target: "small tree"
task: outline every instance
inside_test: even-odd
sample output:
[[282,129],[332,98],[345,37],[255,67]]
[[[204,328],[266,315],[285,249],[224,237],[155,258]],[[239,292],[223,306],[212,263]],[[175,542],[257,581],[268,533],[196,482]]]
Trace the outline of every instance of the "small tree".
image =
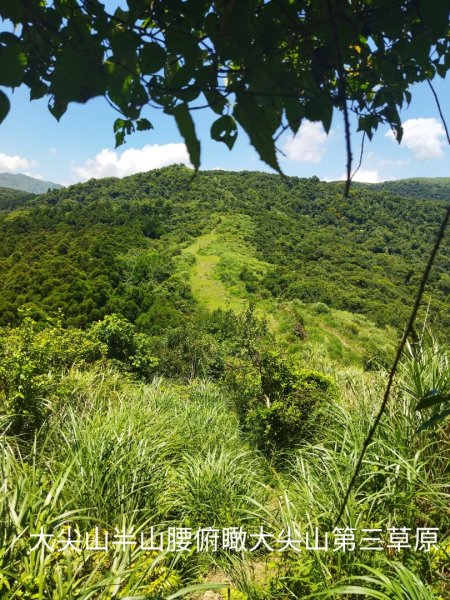
[[261,394],[254,406],[248,413],[246,417],[247,426],[254,436],[260,449],[270,456],[276,451],[289,449],[306,441],[310,441],[320,428],[324,406],[336,395],[336,389],[331,378],[317,371],[298,369],[281,358],[279,353],[272,351],[267,353],[262,357],[261,370]]

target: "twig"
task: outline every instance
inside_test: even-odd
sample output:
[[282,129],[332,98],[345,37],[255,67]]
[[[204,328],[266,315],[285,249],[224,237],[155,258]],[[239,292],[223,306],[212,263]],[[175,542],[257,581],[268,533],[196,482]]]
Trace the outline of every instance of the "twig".
[[346,168],[347,172],[346,182],[344,190],[344,197],[348,198],[351,182],[352,155],[351,142],[350,122],[347,103],[346,80],[345,70],[340,49],[340,43],[338,30],[336,24],[336,19],[332,9],[330,0],[328,0],[327,4],[329,16],[333,33],[335,49],[337,61],[337,69],[339,77],[339,94],[344,117],[344,123],[346,144],[347,162]]
[[450,146],[450,137],[449,132],[446,121],[445,121],[438,97],[434,88],[430,80],[431,79],[427,79],[427,82],[432,92],[435,99],[439,114],[445,130],[448,143],[449,143]]
[[359,162],[357,167],[351,176],[350,180],[354,180],[353,179],[360,168],[362,164],[363,157],[364,151],[364,147],[366,134],[364,131],[361,143],[361,148]]

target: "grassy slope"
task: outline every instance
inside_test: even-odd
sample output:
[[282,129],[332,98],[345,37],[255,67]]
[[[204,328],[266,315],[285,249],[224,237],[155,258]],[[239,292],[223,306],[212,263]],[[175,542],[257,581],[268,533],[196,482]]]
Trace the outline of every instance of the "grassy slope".
[[237,298],[231,296],[223,283],[217,276],[216,272],[218,264],[220,261],[220,256],[211,253],[210,247],[213,242],[217,241],[219,237],[216,231],[215,230],[199,237],[189,246],[183,250],[183,254],[190,254],[194,257],[195,261],[190,270],[189,279],[193,294],[197,301],[209,310],[221,309],[225,310],[230,309],[239,309],[241,306],[241,301]]
[[[361,388],[359,376],[349,383],[358,391],[354,404],[344,392],[342,402],[330,401],[326,425],[317,441],[295,450],[285,471],[277,472],[245,441],[229,401],[214,385],[196,382],[186,387],[155,380],[152,385],[132,383],[110,370],[81,372],[73,368],[64,380],[64,393],[55,405],[46,432],[41,432],[30,464],[23,459],[13,439],[1,449],[0,462],[12,493],[5,484],[0,491],[0,532],[7,541],[5,552],[0,555],[0,571],[6,575],[0,583],[0,596],[7,598],[28,597],[59,600],[110,600],[114,597],[158,598],[204,576],[209,581],[230,581],[237,591],[217,596],[237,600],[260,600],[311,597],[320,598],[323,591],[353,575],[361,576],[360,562],[379,569],[379,585],[396,584],[400,594],[382,596],[402,600],[409,597],[392,572],[393,561],[402,561],[411,568],[405,551],[394,554],[354,552],[271,552],[209,557],[202,552],[183,553],[184,571],[168,579],[168,562],[138,548],[91,554],[86,564],[83,552],[47,553],[43,570],[38,560],[30,560],[29,544],[23,531],[57,530],[68,520],[64,512],[71,509],[70,523],[84,533],[101,523],[108,532],[120,523],[147,532],[150,523],[166,527],[241,527],[248,532],[257,532],[261,526],[278,536],[288,525],[301,532],[320,526],[320,532],[330,531],[354,465],[384,383],[373,380],[369,389]],[[410,439],[410,427],[417,427],[417,411],[408,412],[407,402],[397,401],[381,424],[370,447],[354,494],[349,503],[345,523],[358,528],[432,524],[440,529],[440,540],[444,540],[448,500],[445,490],[445,447],[436,439],[424,444],[419,435]],[[415,572],[430,583],[413,582],[421,600],[438,600],[444,585],[436,574],[446,567],[444,553],[416,553]],[[436,596],[430,592],[431,585],[436,586]],[[2,587],[6,580],[11,593]],[[113,595],[111,573],[116,587]]]
[[[269,327],[274,331],[290,353],[325,369],[332,363],[337,368],[344,365],[360,365],[372,362],[383,363],[390,351],[395,335],[392,329],[377,327],[364,316],[330,308],[322,304],[309,304],[298,301],[277,302],[271,299],[260,298],[256,303],[255,314],[268,320]],[[249,305],[250,297],[240,276],[243,268],[252,273],[256,281],[272,266],[255,258],[255,250],[245,239],[253,225],[249,217],[240,215],[215,216],[210,231],[203,234],[183,250],[179,265],[189,280],[195,299],[208,310],[220,309],[241,312]],[[305,338],[301,339],[298,334],[299,324],[304,328]]]

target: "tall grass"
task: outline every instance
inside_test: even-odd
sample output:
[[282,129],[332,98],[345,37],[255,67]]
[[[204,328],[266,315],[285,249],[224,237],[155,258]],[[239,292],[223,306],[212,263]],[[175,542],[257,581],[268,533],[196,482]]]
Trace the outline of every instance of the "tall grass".
[[[266,580],[266,595],[271,598],[300,598],[344,595],[348,598],[364,595],[375,598],[443,598],[446,590],[445,567],[449,562],[450,493],[448,463],[448,441],[444,425],[434,431],[417,434],[420,418],[405,388],[408,382],[406,378],[399,382],[390,406],[367,452],[361,472],[348,502],[342,522],[334,523],[364,440],[376,410],[373,400],[382,396],[382,379],[375,375],[371,385],[348,381],[343,390],[349,396],[328,406],[327,426],[313,443],[305,444],[290,453],[285,470],[278,474],[278,506],[268,510],[266,505],[255,503],[254,513],[269,532],[298,532],[304,541],[306,532],[313,540],[316,526],[321,533],[320,542],[324,542],[324,533],[332,533],[336,525],[342,530],[346,527],[356,529],[381,528],[385,548],[379,552],[357,549],[345,552],[333,550],[332,539],[328,551],[303,550],[300,554],[292,551],[279,554],[275,562],[277,574]],[[387,531],[393,527],[411,527],[411,542],[416,527],[434,527],[439,529],[439,550],[432,549],[428,552],[416,552],[414,547],[397,552],[387,546]],[[355,402],[355,390],[361,391],[359,401]],[[248,576],[235,585],[244,585]],[[230,571],[235,574],[237,570],[234,564]]]
[[415,409],[418,385],[406,364],[387,412],[372,442],[339,527],[361,528],[438,527],[440,548],[429,552],[393,551],[386,546],[379,553],[360,550],[345,552],[303,550],[300,554],[293,552],[216,553],[215,557],[201,556],[194,551],[178,555],[141,550],[135,547],[92,554],[68,549],[51,553],[41,548],[31,552],[32,534],[70,527],[92,534],[95,527],[112,531],[124,527],[138,535],[151,527],[242,527],[248,531],[263,529],[276,535],[288,529],[313,536],[316,527],[331,534],[343,497],[383,390],[383,376],[347,370],[339,380],[342,398],[329,402],[323,428],[313,441],[292,449],[278,462],[283,468],[276,473],[244,439],[233,405],[217,387],[204,381],[182,386],[157,379],[151,384],[136,383],[104,367],[88,371],[72,370],[63,381],[64,394],[44,430],[32,442],[1,436],[0,541],[0,597],[61,600],[170,597],[197,581],[216,565],[220,578],[232,582],[238,599],[259,600],[333,596],[387,598],[444,598],[446,593],[449,518],[448,435],[445,422],[433,430],[417,433],[422,418]]
[[147,385],[121,381],[114,372],[74,372],[66,379],[66,399],[44,432],[37,436],[33,445],[22,448],[17,440],[2,438],[2,485],[0,497],[2,553],[0,557],[0,593],[1,597],[66,598],[110,598],[140,593],[155,594],[174,592],[183,582],[190,583],[196,580],[195,559],[180,562],[181,567],[174,570],[165,557],[131,547],[122,552],[79,553],[75,551],[51,552],[43,548],[30,551],[37,532],[49,533],[69,526],[82,532],[92,532],[95,527],[111,532],[124,527],[136,535],[152,526],[162,527],[187,525],[191,527],[223,525],[247,519],[251,496],[263,499],[259,479],[265,476],[261,461],[241,441],[237,419],[220,393],[210,385],[201,383],[188,387],[170,385],[160,381]]

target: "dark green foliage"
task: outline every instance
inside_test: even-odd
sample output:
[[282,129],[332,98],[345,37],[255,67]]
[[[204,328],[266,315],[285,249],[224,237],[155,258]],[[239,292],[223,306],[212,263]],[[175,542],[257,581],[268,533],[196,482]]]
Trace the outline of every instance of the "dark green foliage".
[[323,410],[327,402],[336,397],[336,389],[331,378],[319,372],[300,368],[281,348],[267,328],[267,324],[256,317],[252,307],[240,317],[238,329],[234,333],[234,344],[228,345],[229,351],[226,361],[226,370],[223,377],[225,385],[234,400],[236,411],[245,430],[249,433],[260,450],[270,457],[281,450],[291,449],[297,445],[311,440],[320,428]]
[[101,359],[108,359],[121,371],[133,373],[144,379],[151,377],[158,362],[152,354],[150,340],[145,334],[137,333],[134,326],[123,318],[116,315],[109,315],[102,321],[95,323],[88,332],[73,328],[64,328],[59,320],[47,321],[35,307],[30,306],[27,310],[21,311],[21,323],[18,327],[0,329],[0,413],[6,416],[8,429],[14,433],[31,434],[44,423],[48,414],[56,412],[64,392],[60,385],[61,379],[69,369],[76,366],[82,368]]
[[258,397],[253,400],[253,404],[245,418],[246,425],[261,450],[270,456],[281,450],[287,450],[307,441],[311,441],[322,425],[323,410],[327,402],[334,398],[336,393],[332,379],[319,372],[300,369],[291,364],[276,351],[268,351],[262,355],[258,368],[260,376],[260,388]]
[[[109,314],[117,313],[136,325],[139,330],[153,336],[165,335],[200,315],[186,274],[178,269],[181,248],[214,227],[214,214],[225,215],[230,223],[241,214],[252,224],[243,238],[258,260],[267,265],[260,274],[244,263],[237,275],[248,300],[270,297],[315,303],[319,312],[323,305],[364,314],[379,325],[403,327],[429,250],[445,206],[438,201],[394,197],[364,188],[353,191],[349,199],[342,200],[342,184],[321,183],[318,179],[281,178],[263,173],[204,172],[192,180],[192,171],[179,165],[125,178],[96,180],[50,192],[0,218],[0,324],[15,323],[19,306],[33,302],[49,316],[62,309],[64,324],[85,328]],[[448,240],[445,241],[431,277],[426,300],[430,302],[429,319],[437,333],[449,331],[448,300],[450,263]]]
[[374,184],[366,184],[356,183],[355,186],[362,187],[366,187],[370,190],[379,191],[398,196],[402,196],[407,198],[426,199],[430,199],[448,201],[450,197],[450,178],[446,177],[440,177],[436,178],[412,178],[394,181],[386,181],[382,183]]
[[93,325],[90,331],[92,336],[106,345],[108,358],[120,360],[124,360],[134,353],[135,349],[134,330],[133,325],[117,315],[113,314],[108,316],[103,320]]
[[23,205],[29,200],[33,198],[34,195],[19,190],[11,189],[4,187],[0,187],[0,211],[10,211]]
[[[204,378],[225,379],[229,388],[239,396],[241,391],[232,381],[236,369],[245,369],[251,366],[249,362],[249,344],[253,347],[255,343],[267,344],[269,339],[273,344],[273,337],[268,334],[265,324],[259,320],[249,311],[239,314],[229,311],[223,311],[219,309],[209,313],[201,311],[194,317],[169,330],[164,334],[153,338],[154,349],[159,359],[158,371],[169,377],[188,379],[200,377]],[[240,396],[239,405],[243,401]]]
[[[0,3],[0,17],[13,25],[0,39],[0,85],[11,89],[23,85],[30,89],[30,99],[47,98],[50,111],[58,121],[72,102],[85,102],[102,95],[122,116],[114,122],[116,145],[123,144],[126,133],[152,128],[151,122],[142,117],[143,110],[159,108],[174,118],[188,150],[191,162],[197,170],[200,164],[200,145],[190,111],[206,105],[218,115],[211,129],[211,137],[232,147],[238,133],[236,122],[243,128],[262,160],[279,172],[276,149],[278,134],[288,128],[296,134],[303,120],[319,121],[329,133],[334,110],[343,112],[349,138],[348,114],[350,107],[357,120],[358,128],[371,138],[381,124],[388,124],[400,143],[403,133],[399,112],[411,102],[413,85],[446,76],[449,68],[448,5],[440,0],[417,1],[361,0],[357,2],[293,0],[239,2],[209,2],[205,0],[132,0],[117,7],[105,5],[98,1],[66,0],[62,3],[30,2],[5,0]],[[0,122],[7,116],[10,106],[8,97],[0,92]],[[349,148],[349,176],[351,153]]]
[[102,343],[106,346],[106,356],[115,362],[117,361],[120,365],[144,378],[151,376],[154,372],[154,369],[158,362],[156,358],[152,355],[150,350],[151,346],[148,337],[144,334],[136,333],[134,325],[119,315],[113,314],[105,317],[103,320],[96,323],[90,328],[89,334],[92,339]]

